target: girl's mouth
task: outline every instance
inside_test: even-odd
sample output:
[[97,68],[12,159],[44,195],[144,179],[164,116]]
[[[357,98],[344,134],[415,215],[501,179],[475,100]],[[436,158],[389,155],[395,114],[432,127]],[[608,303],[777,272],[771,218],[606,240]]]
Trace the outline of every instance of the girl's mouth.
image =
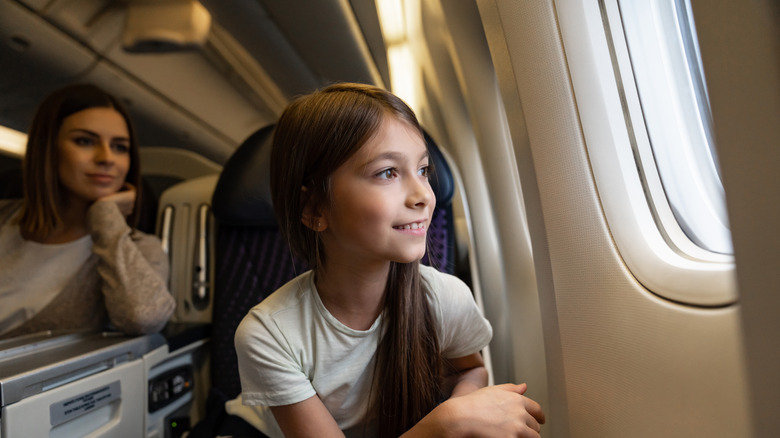
[[403,230],[412,230],[425,229],[425,222],[414,222],[416,223],[407,224],[393,227],[394,229]]

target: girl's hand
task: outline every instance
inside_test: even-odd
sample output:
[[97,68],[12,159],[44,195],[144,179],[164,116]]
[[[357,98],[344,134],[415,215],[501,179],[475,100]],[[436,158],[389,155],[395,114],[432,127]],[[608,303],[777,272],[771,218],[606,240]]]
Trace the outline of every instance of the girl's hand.
[[503,384],[480,389],[460,397],[450,398],[432,411],[404,436],[414,437],[421,436],[474,437],[539,438],[541,425],[545,422],[544,414],[539,404],[523,395],[528,385]]
[[124,217],[128,217],[133,212],[136,196],[136,189],[132,184],[125,182],[121,189],[117,192],[99,199],[95,202],[112,202],[116,203]]

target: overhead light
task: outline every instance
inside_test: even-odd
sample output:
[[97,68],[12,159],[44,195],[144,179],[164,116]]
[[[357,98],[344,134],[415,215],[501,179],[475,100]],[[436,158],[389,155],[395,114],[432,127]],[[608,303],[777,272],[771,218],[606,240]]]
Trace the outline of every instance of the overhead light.
[[415,42],[411,35],[415,28],[415,19],[408,23],[407,18],[419,13],[420,6],[419,1],[409,0],[376,0],[376,5],[387,53],[391,85],[391,91],[404,100],[415,111],[421,110],[418,106],[420,102],[418,91],[421,83],[420,68],[415,58],[413,46]]
[[405,18],[405,6],[403,1],[397,0],[376,0],[376,5],[381,27],[382,33],[385,40],[386,44],[392,44],[404,40],[407,36]]
[[20,158],[24,156],[26,148],[27,138],[27,134],[2,126],[0,126],[0,151],[5,154]]
[[408,44],[395,44],[387,48],[390,68],[391,83],[393,93],[402,98],[415,111],[419,110],[416,88],[419,81],[417,77],[419,73],[411,48]]

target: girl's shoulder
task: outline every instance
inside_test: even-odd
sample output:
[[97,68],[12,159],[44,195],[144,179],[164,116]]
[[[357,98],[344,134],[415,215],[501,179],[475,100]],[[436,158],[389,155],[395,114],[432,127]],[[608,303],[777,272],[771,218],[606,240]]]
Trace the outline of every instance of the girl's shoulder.
[[300,307],[301,303],[311,297],[312,279],[312,271],[306,271],[286,283],[273,292],[253,307],[249,313],[259,317],[271,317],[290,308]]
[[420,273],[427,286],[429,299],[437,307],[447,302],[451,302],[459,303],[473,301],[473,294],[469,286],[462,280],[454,275],[439,271],[437,269],[420,264]]
[[422,277],[433,291],[438,291],[442,289],[448,289],[455,288],[461,290],[465,289],[465,290],[470,292],[469,288],[463,280],[451,274],[440,271],[432,267],[426,265],[420,264],[420,272]]

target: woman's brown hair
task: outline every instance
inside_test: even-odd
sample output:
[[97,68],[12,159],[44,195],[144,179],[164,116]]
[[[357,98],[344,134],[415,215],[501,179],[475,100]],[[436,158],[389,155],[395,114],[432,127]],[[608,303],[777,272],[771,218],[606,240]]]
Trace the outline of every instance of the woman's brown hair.
[[[395,117],[422,132],[414,112],[400,99],[383,89],[363,84],[342,83],[333,85],[297,99],[286,108],[277,125],[273,141],[270,176],[272,199],[280,229],[295,256],[309,264],[316,271],[327,263],[327,254],[322,251],[318,233],[301,222],[305,209],[318,210],[330,200],[330,178],[332,173],[374,136],[386,117]],[[428,289],[419,272],[419,262],[405,263],[392,262],[385,290],[385,303],[383,316],[384,336],[378,345],[370,416],[376,418],[378,437],[397,437],[413,426],[434,407],[441,397],[440,383],[442,362],[435,325],[427,299]]]
[[58,89],[45,98],[38,108],[32,122],[28,136],[27,147],[22,166],[23,170],[24,204],[20,225],[23,231],[31,235],[44,236],[51,232],[61,221],[60,212],[61,188],[58,167],[59,159],[58,136],[60,128],[65,118],[80,111],[97,107],[114,109],[124,118],[130,137],[130,166],[125,180],[136,188],[136,198],[133,212],[127,219],[128,224],[134,227],[137,223],[141,202],[141,177],[139,165],[139,155],[136,137],[129,115],[119,100],[94,85],[86,84],[75,84]]

